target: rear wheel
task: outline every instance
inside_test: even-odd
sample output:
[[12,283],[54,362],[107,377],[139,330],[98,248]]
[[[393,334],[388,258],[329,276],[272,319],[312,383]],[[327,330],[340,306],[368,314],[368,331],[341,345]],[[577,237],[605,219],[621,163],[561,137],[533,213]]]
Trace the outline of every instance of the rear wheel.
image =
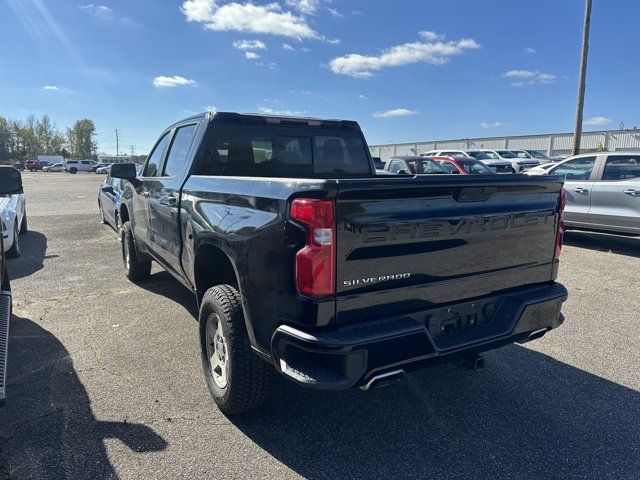
[[20,256],[22,252],[21,251],[21,247],[18,226],[16,221],[14,228],[14,233],[13,244],[11,248],[7,252],[7,257],[12,258],[16,258]]
[[123,226],[123,235],[122,248],[123,262],[127,278],[132,281],[139,281],[148,279],[151,271],[151,261],[143,261],[139,260],[139,256],[136,248],[130,222],[126,222]]
[[72,168],[68,171],[72,174],[76,174],[78,170],[76,169],[78,168]]
[[246,329],[240,294],[235,287],[228,285],[218,285],[207,290],[203,297],[199,315],[202,364],[207,384],[214,401],[221,411],[226,414],[236,414],[248,411],[258,406],[264,398],[269,386],[271,374],[271,367],[253,352]]

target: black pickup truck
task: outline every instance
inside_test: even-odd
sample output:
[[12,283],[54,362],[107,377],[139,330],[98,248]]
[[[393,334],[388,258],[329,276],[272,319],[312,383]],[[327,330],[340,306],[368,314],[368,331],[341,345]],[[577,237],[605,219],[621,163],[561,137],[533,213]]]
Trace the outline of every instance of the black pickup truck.
[[[0,208],[0,321],[0,405],[4,404],[6,396],[6,383],[9,331],[9,325],[11,313],[11,291],[9,279],[6,268],[4,249],[5,227],[2,217],[2,212]],[[0,166],[0,197],[10,195],[22,193],[22,181],[20,172],[12,166]]]
[[126,179],[120,215],[124,223],[122,250],[126,275],[136,282],[149,277],[152,260],[157,262],[194,293],[199,306],[201,352],[206,380],[216,404],[226,413],[238,413],[256,406],[267,390],[272,368],[299,385],[323,389],[370,388],[399,378],[408,371],[448,360],[479,367],[482,352],[508,344],[536,339],[564,322],[560,309],[568,294],[563,286],[555,282],[562,239],[563,188],[558,177],[454,175],[376,176],[374,164],[357,122],[219,113],[190,117],[164,130],[138,176],[133,164],[113,165],[111,176]]

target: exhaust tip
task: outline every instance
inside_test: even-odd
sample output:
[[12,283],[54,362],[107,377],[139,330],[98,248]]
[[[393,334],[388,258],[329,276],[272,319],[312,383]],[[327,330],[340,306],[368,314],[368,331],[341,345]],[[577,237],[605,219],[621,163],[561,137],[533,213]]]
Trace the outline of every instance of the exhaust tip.
[[399,369],[392,371],[383,373],[376,375],[369,380],[365,385],[360,386],[360,389],[364,391],[368,391],[373,388],[383,387],[400,380],[404,378],[406,374],[405,370]]

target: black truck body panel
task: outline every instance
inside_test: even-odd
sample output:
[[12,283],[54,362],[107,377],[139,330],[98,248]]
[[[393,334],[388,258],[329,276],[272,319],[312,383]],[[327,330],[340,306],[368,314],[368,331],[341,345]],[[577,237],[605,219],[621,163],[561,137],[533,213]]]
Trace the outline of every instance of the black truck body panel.
[[[254,350],[292,380],[315,387],[345,388],[361,384],[378,371],[404,365],[438,361],[528,338],[531,332],[556,328],[561,322],[560,306],[566,297],[564,288],[555,283],[558,262],[554,254],[560,218],[559,200],[563,182],[557,177],[448,175],[377,177],[370,158],[371,175],[342,178],[303,178],[203,175],[196,166],[210,134],[219,125],[268,122],[272,120],[220,113],[187,119],[167,129],[170,135],[183,125],[198,124],[182,177],[140,177],[128,182],[123,201],[129,215],[139,252],[154,259],[199,296],[204,293],[198,282],[198,268],[216,269],[216,265],[200,265],[201,251],[212,248],[230,262],[242,299],[247,329]],[[295,256],[306,244],[305,228],[290,218],[291,202],[297,198],[316,198],[335,203],[335,295],[324,298],[311,298],[300,295],[295,287]],[[334,121],[327,124],[313,120],[306,127],[354,130],[358,124]],[[295,120],[281,127],[289,139],[295,132]]]

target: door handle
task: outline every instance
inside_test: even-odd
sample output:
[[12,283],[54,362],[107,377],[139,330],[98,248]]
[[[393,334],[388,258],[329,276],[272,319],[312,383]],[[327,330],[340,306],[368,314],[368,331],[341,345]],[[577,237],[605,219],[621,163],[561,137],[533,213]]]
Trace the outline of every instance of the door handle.
[[587,193],[590,191],[586,188],[581,187],[577,187],[573,189],[574,192],[579,193]]
[[151,194],[149,193],[151,192],[146,191],[142,192],[142,194],[143,196],[149,198]]
[[624,190],[623,193],[632,196],[640,196],[640,190],[630,189],[626,189],[628,190]]

